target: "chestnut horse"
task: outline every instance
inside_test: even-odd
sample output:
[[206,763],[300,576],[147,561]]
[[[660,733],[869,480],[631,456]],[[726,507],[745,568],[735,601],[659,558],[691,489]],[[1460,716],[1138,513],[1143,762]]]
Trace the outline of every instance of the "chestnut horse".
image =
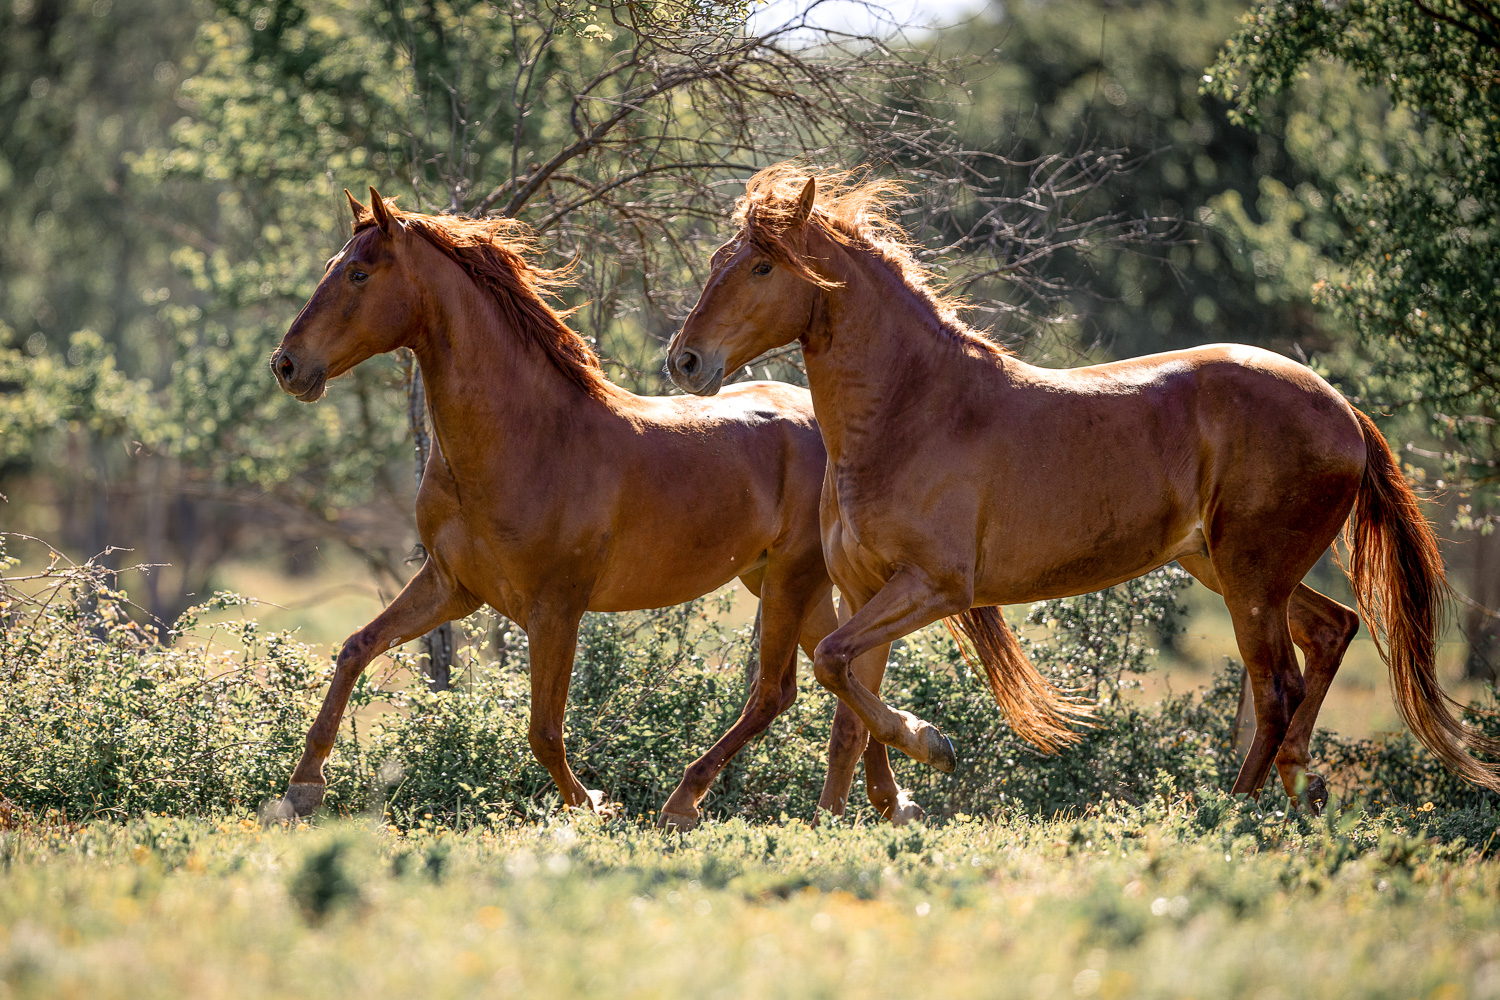
[[[1321,704],[1359,623],[1355,613],[1300,582],[1345,525],[1353,590],[1390,669],[1396,702],[1413,733],[1445,763],[1471,782],[1500,790],[1496,768],[1470,755],[1500,748],[1451,713],[1433,668],[1447,588],[1434,535],[1375,424],[1308,368],[1256,347],[1219,345],[1070,370],[1036,368],[999,349],[956,319],[957,302],[937,294],[886,204],[899,185],[838,174],[810,178],[783,164],[753,176],[736,210],[739,233],[716,253],[708,285],[669,349],[669,372],[684,390],[712,395],[726,376],[770,349],[799,340],[829,461],[822,501],[823,545],[831,576],[855,613],[816,648],[816,678],[841,698],[842,723],[927,762],[950,763],[933,726],[887,706],[849,670],[851,660],[943,617],[959,618],[1016,730],[1045,747],[1068,741],[1079,707],[1038,678],[994,606],[1081,594],[1118,584],[1174,560],[1226,601],[1253,689],[1257,731],[1233,791],[1257,794],[1275,766],[1288,793],[1322,804],[1323,779],[1309,773],[1309,740]],[[853,772],[846,753],[829,768]],[[1304,677],[1293,648],[1306,655]]]
[[[350,196],[355,235],[328,263],[323,279],[270,360],[282,389],[309,403],[321,397],[326,383],[376,354],[409,346],[419,359],[436,440],[418,494],[415,514],[428,559],[391,605],[341,647],[334,677],[279,812],[306,815],[322,801],[324,768],[355,682],[372,658],[488,603],[522,627],[529,637],[532,699],[528,741],[570,807],[600,809],[603,795],[584,788],[567,763],[561,731],[580,618],[586,610],[623,611],[671,605],[699,597],[737,577],[761,599],[760,672],[740,719],[686,774],[662,810],[663,823],[691,828],[711,781],[739,749],[791,703],[796,694],[795,657],[799,643],[810,653],[837,623],[819,537],[818,501],[826,459],[806,391],[779,383],[746,384],[718,400],[636,397],[605,380],[594,352],[541,297],[562,278],[529,262],[530,244],[516,222],[402,213],[372,190],[369,209]],[[870,799],[883,814],[898,821],[922,814],[895,784],[883,746],[868,762]]]

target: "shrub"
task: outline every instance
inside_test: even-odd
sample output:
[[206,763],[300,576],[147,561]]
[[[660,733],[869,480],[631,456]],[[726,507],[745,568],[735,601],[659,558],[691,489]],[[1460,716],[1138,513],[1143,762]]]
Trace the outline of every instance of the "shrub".
[[[130,619],[128,596],[94,565],[72,566],[58,558],[23,591],[19,580],[0,581],[0,798],[34,814],[53,811],[72,818],[253,811],[281,793],[332,672],[331,660],[287,633],[263,633],[253,618],[208,625],[207,615],[253,603],[223,592],[172,624],[168,646]],[[1238,674],[1229,668],[1200,694],[1171,696],[1149,707],[1125,697],[1125,690],[1156,661],[1150,643],[1173,631],[1184,574],[1167,569],[1101,594],[1035,605],[1028,619],[1048,630],[1025,640],[1039,666],[1100,698],[1095,723],[1072,749],[1048,758],[1017,740],[951,638],[935,627],[895,644],[883,690],[891,702],[934,722],[953,738],[961,762],[957,774],[944,776],[893,753],[897,775],[934,817],[1013,810],[1045,816],[1087,808],[1107,798],[1143,803],[1166,781],[1179,788],[1228,787],[1236,767],[1230,743]],[[528,750],[527,645],[521,630],[491,614],[467,620],[454,689],[438,693],[395,683],[413,664],[398,652],[391,667],[366,671],[328,769],[327,806],[338,812],[380,811],[402,826],[497,823],[537,816],[556,807],[556,789]],[[570,758],[584,784],[604,790],[630,814],[654,814],[689,764],[737,719],[746,694],[750,629],[727,629],[709,598],[642,614],[586,615],[580,636],[565,731]],[[834,701],[803,669],[800,699],[725,769],[705,804],[709,814],[759,820],[812,815],[822,783]],[[1360,744],[1324,736],[1319,751],[1338,769],[1380,782],[1379,804],[1493,806],[1493,798],[1458,781],[1405,737]],[[870,817],[859,786],[850,800],[857,816]],[[213,640],[228,633],[242,648],[227,649]]]

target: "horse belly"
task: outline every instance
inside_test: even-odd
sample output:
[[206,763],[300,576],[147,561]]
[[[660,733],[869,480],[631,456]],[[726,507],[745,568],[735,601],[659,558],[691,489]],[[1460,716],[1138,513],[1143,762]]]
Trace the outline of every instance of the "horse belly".
[[1086,490],[1036,500],[1024,511],[1011,511],[987,521],[976,567],[975,598],[977,604],[1010,604],[1057,598],[1096,591],[1134,578],[1186,554],[1202,549],[1202,527],[1195,499],[1172,486],[1165,477],[1139,476],[1128,489],[1098,493]]
[[608,542],[609,551],[589,605],[591,610],[618,611],[662,607],[694,600],[763,565],[768,548],[774,544],[779,533],[774,498],[745,485],[738,489],[698,492],[685,496],[682,491],[661,495],[655,504],[642,504],[622,513]]

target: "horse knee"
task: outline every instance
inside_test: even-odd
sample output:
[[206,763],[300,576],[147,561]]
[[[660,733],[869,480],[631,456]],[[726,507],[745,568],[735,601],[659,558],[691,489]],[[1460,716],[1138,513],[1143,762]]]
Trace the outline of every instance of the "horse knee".
[[828,648],[828,643],[826,639],[817,649],[814,659],[814,675],[819,684],[837,695],[848,687],[850,662],[852,658],[835,649]]

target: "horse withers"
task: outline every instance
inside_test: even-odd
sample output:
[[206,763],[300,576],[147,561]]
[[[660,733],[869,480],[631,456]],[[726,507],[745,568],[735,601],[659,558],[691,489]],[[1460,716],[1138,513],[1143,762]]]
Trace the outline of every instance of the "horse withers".
[[736,210],[737,234],[716,253],[703,295],[669,348],[669,372],[683,390],[707,394],[763,351],[800,341],[829,466],[823,500],[824,551],[832,577],[855,613],[816,648],[815,673],[875,738],[940,767],[951,766],[946,742],[932,725],[888,706],[848,668],[851,661],[935,620],[955,616],[1017,732],[1045,749],[1069,742],[1086,707],[1057,691],[1028,663],[995,606],[1075,595],[1116,585],[1174,560],[1225,599],[1253,689],[1257,731],[1233,790],[1257,795],[1275,765],[1287,792],[1319,803],[1327,794],[1322,779],[1308,772],[1309,742],[1318,711],[1358,625],[1356,613],[1306,586],[1301,580],[1344,528],[1351,549],[1350,582],[1390,668],[1396,703],[1417,739],[1466,780],[1500,790],[1500,773],[1471,753],[1495,754],[1500,745],[1455,717],[1435,675],[1435,655],[1448,591],[1434,534],[1376,425],[1309,368],[1255,347],[1218,345],[1069,370],[1035,368],[1002,350],[959,321],[960,302],[937,292],[888,208],[900,185],[839,174],[811,177],[790,164],[753,176]]
[[[826,460],[806,390],[776,382],[739,385],[716,399],[638,397],[606,381],[593,351],[542,298],[562,277],[531,264],[525,231],[515,222],[402,213],[372,190],[368,209],[349,196],[356,226],[269,362],[281,388],[305,401],[317,400],[328,382],[375,355],[407,346],[415,352],[426,387],[435,443],[417,497],[417,523],[428,559],[382,614],[344,642],[329,689],[281,806],[283,815],[306,815],[322,801],[323,770],[356,679],[373,657],[488,603],[527,631],[533,696],[528,741],[569,806],[595,810],[605,806],[602,792],[586,790],[567,763],[561,731],[579,624],[583,612],[656,608],[695,599],[738,577],[761,600],[760,671],[740,720],[690,767],[662,810],[662,822],[682,828],[694,826],[707,787],[732,756],[795,699],[795,650],[811,650],[838,624],[819,539],[818,502]],[[869,795],[881,813],[900,822],[922,812],[896,785],[883,746],[871,744],[867,758]]]

